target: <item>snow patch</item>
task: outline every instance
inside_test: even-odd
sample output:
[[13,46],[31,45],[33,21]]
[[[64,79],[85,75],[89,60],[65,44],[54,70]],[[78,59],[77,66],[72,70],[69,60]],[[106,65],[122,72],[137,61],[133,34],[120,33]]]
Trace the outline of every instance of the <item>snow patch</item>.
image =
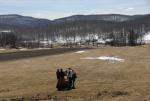
[[146,35],[144,36],[144,40],[147,44],[148,43],[150,42],[150,32],[146,33]]
[[7,49],[0,48],[0,51],[5,51]]
[[81,58],[81,59],[94,60],[103,60],[108,61],[106,60],[111,61],[115,61],[124,62],[124,59],[115,57],[103,56],[99,56],[101,57],[91,57]]
[[81,54],[86,52],[84,51],[78,51],[76,52],[75,53]]
[[20,48],[22,49],[18,49],[21,50],[29,50],[26,48]]
[[0,31],[0,32],[5,33],[10,33],[12,31],[10,30],[4,30]]
[[40,50],[47,49],[51,49],[49,48],[37,48]]

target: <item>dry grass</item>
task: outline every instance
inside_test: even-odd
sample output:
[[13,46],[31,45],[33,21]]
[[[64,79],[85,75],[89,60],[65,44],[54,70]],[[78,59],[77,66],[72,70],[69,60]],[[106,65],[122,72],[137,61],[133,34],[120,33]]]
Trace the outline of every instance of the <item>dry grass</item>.
[[[8,98],[36,96],[40,96],[43,97],[49,95],[53,96],[53,97],[57,96],[58,99],[65,99],[65,101],[85,101],[85,99],[91,101],[99,101],[97,100],[106,101],[133,101],[150,100],[150,51],[149,53],[150,47],[146,46],[140,47],[127,47],[117,48],[107,47],[102,49],[98,49],[86,50],[86,53],[78,54],[72,52],[55,55],[51,55],[40,57],[33,57],[26,59],[11,61],[0,62],[0,99]],[[77,89],[69,91],[61,92],[56,91],[55,85],[56,81],[55,73],[57,68],[66,68],[71,66],[77,72],[78,76],[77,83],[76,87]],[[79,58],[90,57],[93,56],[118,56],[125,59],[125,62],[113,62],[98,60],[82,60]]]

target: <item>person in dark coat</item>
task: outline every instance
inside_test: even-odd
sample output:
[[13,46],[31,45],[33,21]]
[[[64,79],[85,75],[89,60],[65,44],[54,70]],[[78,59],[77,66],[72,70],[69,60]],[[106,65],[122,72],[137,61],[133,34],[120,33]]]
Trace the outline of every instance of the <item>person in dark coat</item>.
[[66,69],[65,74],[65,78],[64,76],[65,80],[65,89],[68,90],[69,90],[69,80],[68,75],[68,71]]
[[72,88],[75,89],[75,83],[77,76],[76,72],[73,70],[72,71]]
[[65,78],[64,80],[65,74],[63,70],[64,69],[60,69],[60,75],[59,84],[60,90],[64,90],[65,88],[64,89],[65,83]]
[[60,78],[60,69],[57,69],[56,76],[57,76],[57,80],[61,79]]
[[56,75],[57,77],[57,83],[56,87],[59,91],[60,89],[60,69],[57,69]]
[[69,89],[73,88],[72,87],[72,75],[73,73],[71,68],[68,68],[68,75],[69,85]]

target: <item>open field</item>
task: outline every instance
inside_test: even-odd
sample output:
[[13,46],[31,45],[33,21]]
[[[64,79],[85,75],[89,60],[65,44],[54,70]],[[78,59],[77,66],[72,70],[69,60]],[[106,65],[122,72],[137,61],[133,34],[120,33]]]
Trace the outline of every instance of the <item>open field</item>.
[[[4,99],[26,97],[39,97],[43,98],[49,95],[56,99],[56,97],[59,99],[63,99],[67,98],[76,101],[85,101],[85,99],[91,101],[95,100],[96,101],[100,100],[101,101],[149,101],[150,99],[150,46],[141,46],[137,47],[121,47],[117,48],[113,47],[108,47],[97,49],[84,49],[85,52],[81,53],[74,53],[79,49],[59,53],[59,51],[48,52],[48,54],[45,54],[45,51],[41,51],[43,55],[42,55],[27,57],[23,54],[28,54],[25,52],[20,54],[25,58],[11,59],[6,59],[5,54],[8,58],[10,56],[6,53],[1,53],[0,56],[2,56],[0,63],[0,100]],[[55,84],[56,86],[56,77],[55,73],[57,68],[62,68],[67,69],[65,68],[70,67],[77,71],[77,77],[78,75],[76,87],[77,89],[69,91],[56,91]],[[124,62],[114,61],[94,60],[82,59],[80,58],[93,57],[98,57],[100,56],[117,56],[125,60]],[[18,57],[16,52],[12,57]]]

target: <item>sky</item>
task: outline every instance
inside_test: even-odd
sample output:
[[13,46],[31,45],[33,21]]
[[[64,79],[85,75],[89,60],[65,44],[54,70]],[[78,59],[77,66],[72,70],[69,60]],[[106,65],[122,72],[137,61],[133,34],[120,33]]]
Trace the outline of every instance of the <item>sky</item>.
[[146,14],[150,14],[150,0],[0,0],[0,15],[9,14],[18,14],[26,16],[30,16],[38,18],[44,18],[52,20],[55,19],[68,16],[80,14],[86,15],[93,14],[123,14],[127,15]]

